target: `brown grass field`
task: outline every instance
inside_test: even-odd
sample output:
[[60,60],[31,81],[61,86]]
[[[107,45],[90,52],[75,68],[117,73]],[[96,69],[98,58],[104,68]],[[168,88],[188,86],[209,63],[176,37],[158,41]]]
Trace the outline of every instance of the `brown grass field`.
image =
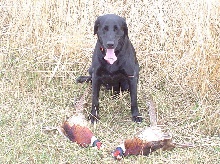
[[[125,0],[121,1],[111,0],[74,0],[70,1],[66,0],[61,1],[51,0],[42,1],[36,0],[0,0],[0,139],[0,163],[78,163],[165,163],[169,164],[196,163],[220,163],[220,29],[220,0],[160,0],[156,1],[150,0]],[[44,132],[42,128],[48,126],[58,126],[74,112],[73,102],[80,97],[89,84],[76,84],[75,80],[80,75],[87,75],[96,38],[93,34],[93,26],[97,16],[108,13],[114,13],[126,18],[129,30],[129,36],[136,50],[141,69],[138,90],[138,102],[140,111],[144,118],[144,122],[140,124],[133,123],[130,117],[129,94],[125,93],[115,99],[111,98],[111,93],[102,90],[100,96],[100,113],[101,119],[97,127],[90,127],[106,147],[101,152],[90,148],[81,148],[76,144],[67,140],[56,131]],[[148,156],[129,156],[117,162],[111,157],[111,151],[126,138],[132,138],[136,132],[149,125],[149,120],[147,99],[150,95],[156,104],[158,123],[171,133],[175,142],[184,143],[192,143],[196,147],[183,149],[177,148],[171,151],[157,151]],[[85,115],[90,111],[91,99],[89,95]]]

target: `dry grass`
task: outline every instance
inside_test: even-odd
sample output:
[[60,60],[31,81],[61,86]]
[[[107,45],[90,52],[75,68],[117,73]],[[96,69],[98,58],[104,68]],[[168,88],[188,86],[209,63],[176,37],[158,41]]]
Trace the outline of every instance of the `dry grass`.
[[[123,139],[130,137],[141,128],[149,125],[148,112],[146,101],[146,96],[151,95],[156,103],[159,121],[164,126],[170,131],[177,142],[191,142],[197,146],[192,149],[178,149],[168,152],[156,152],[148,157],[136,156],[125,158],[121,163],[219,163],[220,155],[219,127],[220,123],[219,115],[220,109],[220,4],[218,0],[153,1],[149,0],[97,1],[69,1],[65,0],[61,1],[1,0],[0,5],[0,93],[0,129],[1,133],[0,140],[1,151],[0,156],[0,163],[114,163],[110,153]],[[130,120],[129,97],[127,92],[117,99],[112,99],[108,92],[102,92],[100,100],[101,110],[101,121],[94,131],[107,147],[103,152],[80,148],[75,144],[69,142],[57,133],[45,133],[40,129],[44,126],[57,126],[68,116],[73,112],[73,103],[75,98],[82,94],[86,85],[77,85],[75,81],[76,77],[82,74],[86,74],[91,61],[91,56],[96,39],[93,35],[93,24],[97,16],[105,13],[116,13],[126,18],[129,29],[129,35],[137,52],[141,69],[138,93],[139,107],[146,121],[141,124],[135,124]],[[91,110],[88,105],[87,110]]]

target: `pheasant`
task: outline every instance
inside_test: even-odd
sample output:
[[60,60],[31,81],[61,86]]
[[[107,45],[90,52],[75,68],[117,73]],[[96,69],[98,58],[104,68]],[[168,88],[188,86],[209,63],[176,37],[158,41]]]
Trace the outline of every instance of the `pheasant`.
[[80,98],[79,102],[75,104],[76,113],[73,115],[66,121],[63,124],[60,128],[63,134],[73,142],[75,142],[82,147],[86,147],[90,146],[95,147],[98,149],[100,149],[102,145],[102,143],[97,139],[89,128],[88,128],[90,124],[87,121],[83,113],[83,106],[85,102],[85,98],[89,91],[88,92],[88,88],[84,93],[84,95]]
[[175,146],[172,142],[172,137],[171,135],[167,133],[163,133],[160,127],[157,126],[157,121],[155,107],[154,101],[150,100],[149,109],[149,111],[151,126],[146,128],[132,139],[127,139],[113,151],[112,155],[115,159],[120,160],[125,156],[132,155],[143,155],[147,156],[148,155],[152,152],[162,148],[162,150],[169,150],[175,147]]
[[90,125],[86,119],[83,113],[83,106],[85,102],[85,98],[87,95],[89,91],[89,89],[88,87],[80,99],[75,105],[76,112],[60,126],[56,127],[43,127],[43,130],[47,131],[58,130],[58,132],[62,135],[63,135],[73,142],[75,142],[82,147],[86,147],[91,146],[96,148],[99,149],[103,147],[101,142],[97,139],[89,128],[89,124]]
[[146,156],[150,154],[150,153],[159,149],[162,148],[162,150],[169,150],[175,147],[172,143],[171,138],[172,138],[169,134],[163,133],[159,127],[149,127],[144,130],[138,135],[132,139],[127,139],[113,151],[112,155],[115,159],[120,160],[124,157],[130,155],[144,155]]
[[71,118],[64,122],[64,123],[61,127],[61,129],[64,135],[68,138],[73,142],[75,142],[82,147],[86,147],[90,146],[95,147],[98,149],[100,149],[102,144],[94,135],[92,132],[84,122],[81,117],[73,115]]

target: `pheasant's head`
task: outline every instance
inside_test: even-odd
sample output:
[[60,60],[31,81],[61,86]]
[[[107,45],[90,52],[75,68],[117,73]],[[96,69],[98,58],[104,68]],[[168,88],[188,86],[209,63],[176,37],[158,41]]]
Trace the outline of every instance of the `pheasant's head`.
[[94,143],[98,150],[101,148],[102,144],[99,140],[95,140],[97,141]]
[[123,149],[121,147],[117,147],[113,153],[112,151],[112,156],[117,160],[121,160],[123,158],[124,154]]

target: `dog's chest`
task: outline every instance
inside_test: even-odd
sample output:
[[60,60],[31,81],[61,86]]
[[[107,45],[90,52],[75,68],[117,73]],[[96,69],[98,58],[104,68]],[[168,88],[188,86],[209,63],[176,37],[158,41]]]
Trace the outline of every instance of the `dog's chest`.
[[106,67],[100,70],[100,74],[99,75],[102,81],[106,83],[112,83],[123,80],[124,79],[126,79],[127,75],[126,77],[125,72],[117,67],[107,66],[109,67]]
[[118,74],[114,75],[110,76],[112,75],[103,75],[101,78],[102,85],[103,84],[114,85],[119,83],[123,81],[126,81],[126,79],[124,75],[120,74]]

